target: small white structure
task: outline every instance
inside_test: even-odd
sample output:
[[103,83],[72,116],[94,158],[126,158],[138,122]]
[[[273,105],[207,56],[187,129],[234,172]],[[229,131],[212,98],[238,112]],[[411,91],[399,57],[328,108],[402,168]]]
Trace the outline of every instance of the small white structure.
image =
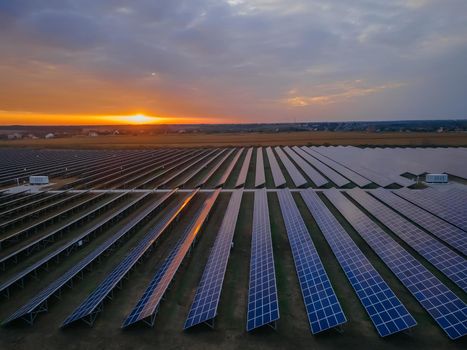
[[97,137],[99,136],[97,132],[93,131],[90,131],[88,134],[89,137]]
[[51,139],[55,137],[56,136],[52,133],[49,133],[45,135],[45,139]]
[[49,177],[47,176],[31,176],[30,175],[29,180],[30,185],[44,185],[49,184]]
[[426,174],[425,181],[425,182],[430,183],[448,183],[448,175],[446,174]]
[[10,140],[21,139],[22,137],[22,135],[18,133],[15,133],[7,135],[7,138]]

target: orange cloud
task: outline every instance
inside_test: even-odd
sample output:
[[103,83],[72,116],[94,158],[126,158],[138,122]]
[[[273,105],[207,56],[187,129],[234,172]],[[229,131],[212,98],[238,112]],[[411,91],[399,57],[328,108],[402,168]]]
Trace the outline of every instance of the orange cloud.
[[[387,89],[397,88],[404,85],[400,83],[394,83],[370,87],[359,87],[354,85],[358,85],[363,82],[360,80],[355,80],[353,86],[345,82],[335,86],[334,87],[343,91],[321,95],[311,96],[305,96],[301,95],[288,97],[283,100],[288,106],[295,107],[304,107],[312,105],[325,105],[337,103],[356,98],[371,95]],[[297,92],[297,89],[292,89],[293,93]]]

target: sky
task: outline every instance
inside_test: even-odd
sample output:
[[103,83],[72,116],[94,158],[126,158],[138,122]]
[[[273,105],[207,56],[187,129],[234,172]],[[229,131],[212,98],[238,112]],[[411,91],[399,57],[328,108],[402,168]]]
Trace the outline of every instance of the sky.
[[93,124],[158,122],[163,123],[234,123],[368,120],[438,119],[467,119],[467,1],[463,0],[207,0],[162,1],[146,0],[0,0],[0,124]]

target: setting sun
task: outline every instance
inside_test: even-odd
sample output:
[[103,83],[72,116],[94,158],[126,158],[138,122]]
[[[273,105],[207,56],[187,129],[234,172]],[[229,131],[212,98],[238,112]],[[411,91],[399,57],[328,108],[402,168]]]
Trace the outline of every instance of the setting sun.
[[136,115],[130,116],[126,118],[129,123],[136,124],[141,124],[150,123],[154,122],[154,118],[146,116],[147,115],[142,114],[138,114]]

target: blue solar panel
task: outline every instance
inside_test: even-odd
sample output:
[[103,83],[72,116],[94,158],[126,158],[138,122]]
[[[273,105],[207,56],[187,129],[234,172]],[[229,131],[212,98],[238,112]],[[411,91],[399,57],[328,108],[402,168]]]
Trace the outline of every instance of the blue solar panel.
[[212,250],[205,268],[200,282],[196,291],[194,299],[184,326],[184,330],[201,323],[207,323],[212,326],[211,320],[217,315],[217,309],[220,297],[225,273],[228,261],[240,207],[243,192],[239,190],[233,192],[222,223]]
[[[122,227],[113,235],[108,239],[97,247],[82,259],[75,265],[50,284],[36,295],[9,317],[2,323],[4,325],[18,319],[22,319],[30,323],[32,323],[39,312],[44,312],[48,310],[43,307],[47,305],[47,300],[56,293],[60,291],[62,287],[71,281],[74,277],[83,272],[83,270],[96,260],[106,251],[113,246],[135,228],[141,221],[162,204],[162,201],[157,201],[141,212],[129,222]],[[146,197],[149,193],[142,195],[139,199]]]
[[[291,178],[293,182],[296,187],[301,187],[307,184],[307,181],[300,172],[297,168],[280,147],[275,147],[275,150],[277,154],[281,160],[286,170]],[[298,163],[297,161],[299,157],[291,157]],[[322,179],[326,182],[327,182],[324,178]]]
[[375,252],[385,263],[402,283],[406,287],[451,339],[455,339],[467,334],[467,305],[461,300],[418,261],[353,204],[340,192],[333,190],[325,191],[326,196]]
[[348,190],[349,195],[354,199],[370,213],[404,241],[411,247],[443,273],[462,289],[467,293],[467,260],[462,257],[440,242],[390,209],[367,193],[360,189]]
[[[62,255],[68,255],[72,249],[76,248],[80,243],[88,241],[90,236],[110,223],[115,220],[130,208],[137,204],[143,197],[139,197],[111,214],[111,215],[102,220],[72,239],[38,261],[22,270],[0,285],[0,292],[4,292],[9,296],[9,288],[15,284],[21,282],[25,278],[41,268],[48,266],[49,263],[55,259],[58,259]],[[112,202],[121,199],[128,195],[128,192],[123,192],[112,200]],[[107,202],[108,205],[111,202]]]
[[414,190],[404,189],[402,190],[398,190],[392,191],[397,195],[415,204],[452,224],[467,232],[467,217],[460,212],[453,208],[448,207],[438,202],[434,199],[426,198],[420,194],[419,190]]
[[[136,263],[142,258],[145,253],[166,230],[169,226],[178,216],[183,209],[198,191],[198,190],[191,192],[191,193],[173,207],[166,211],[163,216],[154,226],[149,229],[147,234],[113,270],[107,276],[99,285],[67,318],[63,323],[62,327],[66,326],[78,320],[82,320],[92,326],[96,317],[105,298],[111,294],[114,289],[122,280]],[[175,192],[175,190],[163,196],[162,200],[165,200]]]
[[252,240],[250,264],[250,271],[247,318],[247,332],[265,325],[275,326],[275,321],[279,319],[279,311],[277,290],[275,273],[269,214],[266,191],[264,189],[255,192],[252,235]]
[[285,225],[294,260],[296,270],[299,281],[311,331],[315,334],[337,326],[346,322],[346,318],[328,277],[317,251],[312,241],[304,221],[297,207],[289,190],[283,190],[278,193],[279,201]]
[[[310,158],[313,158],[307,154],[297,147],[293,150],[288,147],[283,148],[287,153],[297,164],[304,172],[313,182],[316,186],[320,187],[325,185],[329,183],[329,181],[316,170],[307,162],[302,158],[303,154],[304,154]],[[278,152],[279,156],[281,154]]]
[[467,240],[465,239],[466,233],[461,229],[454,226],[421,208],[385,189],[380,189],[371,192],[371,194],[402,214],[428,231],[465,255],[467,255]]
[[317,194],[310,190],[304,190],[301,194],[308,208],[312,214],[351,284],[379,334],[382,337],[402,331],[416,325],[416,321],[410,314],[394,293],[386,283],[326,206],[319,198]]
[[164,262],[157,272],[141,297],[131,312],[123,322],[122,329],[139,322],[143,322],[153,327],[156,314],[163,297],[174,277],[183,260],[199,233],[220,192],[219,188],[206,200],[194,216],[174,248]]

